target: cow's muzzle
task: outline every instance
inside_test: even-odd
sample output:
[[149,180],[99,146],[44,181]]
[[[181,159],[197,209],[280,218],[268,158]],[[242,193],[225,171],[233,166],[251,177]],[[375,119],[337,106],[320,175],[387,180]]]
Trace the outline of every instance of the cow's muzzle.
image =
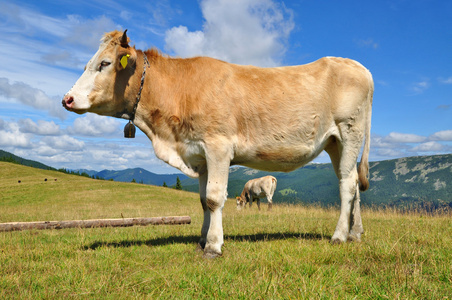
[[63,99],[62,102],[63,107],[67,109],[67,110],[71,110],[73,106],[74,102],[74,98],[71,96],[66,95]]

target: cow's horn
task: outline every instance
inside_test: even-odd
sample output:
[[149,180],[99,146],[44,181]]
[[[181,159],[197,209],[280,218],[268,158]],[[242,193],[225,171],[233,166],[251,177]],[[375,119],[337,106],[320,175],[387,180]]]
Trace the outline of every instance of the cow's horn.
[[120,42],[122,47],[127,48],[128,46],[128,38],[126,33],[127,31],[127,29],[126,29],[123,34]]

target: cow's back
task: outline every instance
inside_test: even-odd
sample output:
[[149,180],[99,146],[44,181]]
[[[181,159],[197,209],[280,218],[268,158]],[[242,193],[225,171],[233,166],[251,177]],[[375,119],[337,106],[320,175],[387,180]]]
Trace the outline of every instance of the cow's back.
[[251,195],[255,197],[259,197],[261,198],[266,196],[267,195],[273,194],[276,187],[276,180],[277,179],[272,176],[265,176],[265,177],[253,179],[247,182],[246,186],[245,184],[245,189],[248,190]]

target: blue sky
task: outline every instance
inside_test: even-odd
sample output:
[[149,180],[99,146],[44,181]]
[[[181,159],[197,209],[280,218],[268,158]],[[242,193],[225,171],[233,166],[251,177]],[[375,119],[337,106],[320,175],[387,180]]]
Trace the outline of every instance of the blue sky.
[[[82,73],[84,66],[98,48],[99,41],[104,32],[127,29],[133,44],[140,49],[155,47],[172,56],[188,57],[199,55],[211,56],[234,63],[255,65],[264,67],[305,64],[324,56],[348,57],[359,61],[371,71],[375,82],[370,159],[374,161],[409,156],[452,153],[452,1],[419,0],[375,1],[283,1],[261,0],[147,1],[82,0],[34,1],[0,1],[0,59],[0,149],[59,168],[100,170],[142,167],[154,173],[178,173],[179,171],[158,160],[153,153],[151,142],[140,132],[135,139],[123,139],[124,120],[88,114],[80,116],[66,111],[61,107],[61,99]],[[329,162],[328,156],[323,152],[315,162]]]

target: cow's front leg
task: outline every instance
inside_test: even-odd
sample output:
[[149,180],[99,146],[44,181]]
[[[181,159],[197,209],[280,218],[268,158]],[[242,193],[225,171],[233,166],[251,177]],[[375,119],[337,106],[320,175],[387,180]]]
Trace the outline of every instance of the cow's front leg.
[[221,248],[223,244],[222,212],[227,196],[227,185],[229,172],[230,160],[229,155],[226,155],[220,151],[217,151],[213,154],[207,155],[207,171],[206,198],[206,205],[209,216],[205,215],[203,230],[206,225],[207,219],[210,223],[207,232],[204,252],[204,256],[208,258],[214,258],[220,256],[222,253]]

